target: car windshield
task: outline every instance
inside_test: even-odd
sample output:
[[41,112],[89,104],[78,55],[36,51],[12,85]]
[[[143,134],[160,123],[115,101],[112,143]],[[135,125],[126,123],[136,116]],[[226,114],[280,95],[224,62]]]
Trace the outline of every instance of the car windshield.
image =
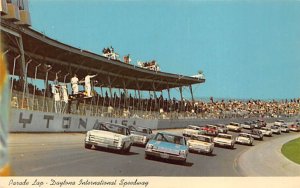
[[276,126],[271,126],[272,129],[278,129],[278,127]]
[[98,130],[100,130],[112,132],[124,135],[126,135],[126,128],[119,125],[107,123],[106,124],[100,123],[101,124],[96,124],[93,128],[93,129]]
[[147,128],[138,127],[137,130],[139,132],[144,133],[148,133]]
[[247,138],[250,138],[250,135],[242,134],[239,135],[239,136]]
[[185,145],[184,137],[170,134],[164,133],[157,133],[154,139],[155,140],[159,141],[168,142],[176,144]]
[[213,129],[217,129],[217,127],[212,125],[207,125],[208,128]]
[[198,136],[192,135],[191,138],[191,140],[196,140],[206,142],[210,142],[208,143],[212,142],[210,138],[208,137]]
[[195,125],[190,125],[186,128],[196,130],[200,130],[200,127],[194,126]]
[[239,125],[238,123],[230,123],[230,125],[236,126],[240,126]]
[[219,134],[217,137],[229,139],[233,138],[232,137],[231,135],[223,135]]

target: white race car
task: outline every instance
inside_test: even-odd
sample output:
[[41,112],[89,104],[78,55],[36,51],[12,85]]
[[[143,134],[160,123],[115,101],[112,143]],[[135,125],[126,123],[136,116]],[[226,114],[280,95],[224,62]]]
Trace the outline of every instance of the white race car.
[[279,126],[271,126],[271,129],[272,133],[277,134],[281,134],[281,130]]
[[93,128],[93,129],[87,132],[85,138],[85,148],[90,149],[91,149],[93,145],[96,149],[103,148],[109,148],[118,150],[123,153],[128,153],[130,150],[133,140],[132,135],[131,137],[129,128],[123,125],[108,123],[97,123]]
[[245,129],[254,129],[254,124],[251,123],[253,122],[246,121],[248,122],[241,123],[241,127]]
[[195,134],[196,135],[200,134],[204,134],[205,133],[202,129],[201,131],[201,127],[193,125],[188,125],[186,129],[184,129],[182,135],[188,137],[189,137]]
[[282,120],[278,120],[274,122],[274,126],[280,126],[284,124],[284,121]]
[[260,131],[261,131],[264,136],[272,136],[272,133],[271,128],[267,127],[261,127]]
[[227,127],[229,131],[241,132],[242,128],[240,124],[240,123],[231,122],[225,127]]
[[282,132],[289,133],[290,130],[287,124],[285,123],[284,123],[279,126],[279,127],[281,131]]
[[239,133],[239,135],[235,138],[236,142],[237,143],[250,145],[254,145],[253,144],[254,139],[253,138],[250,134],[246,133]]
[[201,135],[192,135],[190,139],[187,142],[187,144],[189,151],[192,151],[201,153],[212,154],[214,147],[213,139],[209,136]]
[[226,125],[222,124],[216,124],[216,125],[218,128],[218,132],[221,133],[227,133],[228,131],[228,127],[227,129]]
[[232,136],[233,135],[220,133],[213,139],[213,141],[215,144],[216,145],[222,146],[229,147],[233,149],[234,147],[235,142]]
[[295,123],[290,126],[290,130],[292,131],[299,132],[300,130],[300,122],[297,122]]
[[153,138],[154,134],[152,134],[152,130],[149,128],[144,127],[140,127],[128,126],[130,131],[130,133],[133,137],[133,144],[137,145],[141,145],[145,146],[149,140]]

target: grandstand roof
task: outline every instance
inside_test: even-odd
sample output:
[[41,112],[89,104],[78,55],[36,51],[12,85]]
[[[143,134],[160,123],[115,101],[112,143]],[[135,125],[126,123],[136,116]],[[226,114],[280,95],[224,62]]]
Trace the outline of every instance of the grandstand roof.
[[[51,65],[52,67],[51,72],[49,72],[49,80],[55,80],[55,73],[61,71],[59,74],[59,81],[63,81],[66,74],[71,73],[66,77],[67,82],[70,80],[71,74],[76,73],[79,79],[84,78],[89,72],[93,74],[99,74],[96,78],[104,87],[108,87],[110,85],[114,88],[121,88],[157,91],[165,90],[165,89],[195,84],[204,83],[206,79],[200,79],[192,77],[162,72],[158,72],[147,70],[131,64],[126,64],[121,61],[115,60],[110,60],[100,55],[62,43],[56,40],[50,38],[30,28],[21,27],[1,19],[1,26],[7,28],[11,31],[21,34],[23,40],[23,44],[26,60],[32,59],[33,60],[28,71],[29,77],[34,77],[34,68],[37,64],[42,63],[42,65],[38,72],[37,78],[41,79],[45,79],[45,65]],[[10,49],[10,57],[16,56],[19,52],[18,44],[10,32],[2,32],[1,28],[1,33],[4,43],[4,50]],[[10,65],[10,70],[12,70],[12,65]]]

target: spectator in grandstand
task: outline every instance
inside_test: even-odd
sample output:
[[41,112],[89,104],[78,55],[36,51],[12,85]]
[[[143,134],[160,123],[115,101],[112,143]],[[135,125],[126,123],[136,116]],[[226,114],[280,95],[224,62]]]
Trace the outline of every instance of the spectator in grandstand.
[[73,94],[78,94],[78,81],[79,81],[76,74],[74,74],[74,75],[71,79],[72,93]]
[[130,64],[131,60],[130,58],[130,54],[126,55],[128,56],[124,56],[124,63],[129,64]]
[[87,93],[87,97],[92,97],[91,94],[91,78],[93,78],[97,76],[97,74],[95,75],[90,75],[90,72],[89,74],[85,76],[85,92]]

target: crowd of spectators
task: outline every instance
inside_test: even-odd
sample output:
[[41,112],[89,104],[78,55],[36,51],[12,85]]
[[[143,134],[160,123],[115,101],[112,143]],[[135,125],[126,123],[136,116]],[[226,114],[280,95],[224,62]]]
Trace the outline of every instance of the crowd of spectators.
[[[112,109],[126,112],[127,116],[133,115],[137,111],[150,113],[148,112],[157,113],[156,117],[165,118],[170,118],[171,114],[177,113],[178,116],[188,117],[209,118],[247,117],[267,117],[290,116],[300,115],[300,99],[280,100],[272,100],[268,101],[258,100],[223,100],[215,101],[212,97],[207,101],[197,101],[185,100],[181,101],[174,98],[170,100],[161,95],[156,97],[151,96],[150,98],[138,98],[137,96],[127,95],[123,92],[120,92],[120,95],[114,92],[111,98],[107,91],[102,96],[96,92],[94,92],[93,100],[84,101],[88,104],[91,104],[99,107],[103,106]],[[28,85],[29,93],[33,95],[35,87],[35,95],[39,96],[43,96],[45,91],[44,89],[40,89],[29,82]],[[23,92],[24,83],[19,80],[13,79],[13,90],[19,91]],[[46,97],[51,97],[51,85],[49,85],[49,89],[46,90]]]

